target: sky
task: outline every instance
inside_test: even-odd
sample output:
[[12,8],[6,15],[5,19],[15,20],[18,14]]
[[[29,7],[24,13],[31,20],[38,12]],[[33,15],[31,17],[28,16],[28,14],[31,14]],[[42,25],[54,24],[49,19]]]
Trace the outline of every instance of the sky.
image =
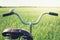
[[48,7],[60,7],[60,0],[0,0],[0,6],[35,6]]

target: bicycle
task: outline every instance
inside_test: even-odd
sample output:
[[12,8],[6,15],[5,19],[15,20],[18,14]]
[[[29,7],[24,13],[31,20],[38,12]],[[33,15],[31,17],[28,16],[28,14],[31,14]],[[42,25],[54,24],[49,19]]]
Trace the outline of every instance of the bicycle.
[[[58,13],[51,12],[47,13],[40,14],[42,15],[40,16],[39,16],[37,20],[34,22],[26,22],[22,19],[21,15],[17,14],[19,13],[14,12],[14,9],[13,9],[8,13],[3,14],[3,17],[13,15],[13,14],[17,15],[21,22],[26,25],[30,25],[30,32],[29,32],[25,30],[16,28],[6,29],[2,32],[2,36],[6,37],[7,40],[29,40],[33,40],[32,31],[32,25],[34,25],[38,24],[42,17],[43,16],[46,14],[57,16],[58,16]],[[21,38],[22,38],[23,39],[21,39]]]

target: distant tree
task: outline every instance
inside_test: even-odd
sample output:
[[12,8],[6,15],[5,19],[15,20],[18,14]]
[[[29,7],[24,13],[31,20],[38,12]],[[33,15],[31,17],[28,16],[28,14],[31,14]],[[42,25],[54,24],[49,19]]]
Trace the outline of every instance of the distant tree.
[[1,9],[3,7],[1,6],[0,6]]

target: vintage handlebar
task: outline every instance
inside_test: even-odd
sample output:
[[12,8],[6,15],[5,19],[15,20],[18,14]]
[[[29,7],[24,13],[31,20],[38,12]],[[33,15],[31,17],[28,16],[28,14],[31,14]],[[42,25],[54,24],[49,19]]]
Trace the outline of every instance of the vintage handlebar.
[[26,22],[22,19],[21,15],[17,14],[19,13],[14,12],[14,9],[12,9],[9,13],[3,14],[3,17],[8,16],[15,14],[17,15],[23,24],[27,24],[27,25],[31,23],[34,25],[34,24],[38,24],[42,17],[43,16],[46,14],[57,16],[58,16],[58,13],[51,12],[47,13],[45,13],[41,14],[35,22]]

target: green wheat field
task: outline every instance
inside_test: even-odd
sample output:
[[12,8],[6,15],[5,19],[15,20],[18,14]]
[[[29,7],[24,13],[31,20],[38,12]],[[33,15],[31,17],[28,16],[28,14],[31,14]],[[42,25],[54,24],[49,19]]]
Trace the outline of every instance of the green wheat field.
[[[41,13],[50,12],[55,12],[59,14],[58,16],[52,16],[48,14],[47,14],[44,16],[43,17],[39,23],[35,25],[33,25],[32,29],[32,33],[34,40],[60,40],[60,8],[48,7],[50,8],[46,7],[43,7],[39,8],[35,7],[37,8],[32,8],[28,7],[26,8],[20,7],[22,8],[14,8],[16,13],[17,13],[22,16],[22,17],[24,20],[24,21],[28,22],[32,21],[30,22],[35,22]],[[7,17],[3,17],[2,15],[9,12],[9,9],[12,9],[10,8],[0,8],[0,40],[5,40],[5,37],[2,36],[2,33],[4,29],[9,28],[18,28],[27,29],[25,30],[29,31],[29,25],[26,25],[22,24],[18,17],[16,15],[12,15]]]

